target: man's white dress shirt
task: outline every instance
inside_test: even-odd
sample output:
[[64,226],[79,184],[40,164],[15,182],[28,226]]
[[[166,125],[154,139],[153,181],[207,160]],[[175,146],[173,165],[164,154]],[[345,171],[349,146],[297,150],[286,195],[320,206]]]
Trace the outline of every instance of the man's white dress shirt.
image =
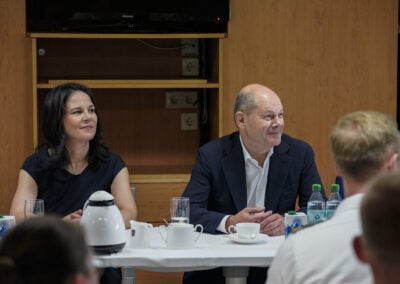
[[254,159],[251,156],[244,145],[242,140],[240,136],[240,140],[242,147],[244,156],[245,164],[246,177],[247,197],[247,207],[265,207],[265,194],[269,169],[270,159],[273,153],[273,148],[270,149],[265,159],[262,167],[258,165],[258,162]]
[[[266,190],[268,173],[269,169],[270,159],[274,151],[272,147],[268,153],[264,161],[263,167],[259,166],[257,161],[251,157],[243,143],[242,138],[239,136],[243,152],[245,163],[246,180],[247,194],[247,207],[259,207],[263,208],[265,203],[265,192]],[[217,229],[219,232],[227,233],[225,229],[226,221],[230,215],[226,215],[221,221]]]
[[326,284],[341,283],[339,284],[347,283],[368,284],[373,283],[373,276],[369,266],[360,262],[355,255],[352,245],[353,238],[361,233],[361,223],[359,213],[360,204],[363,194],[359,193],[343,200],[337,209],[332,219],[305,229],[289,236],[284,242],[280,248],[269,269],[267,279],[267,284],[277,284],[281,283],[288,284],[295,283],[304,284],[321,283]]

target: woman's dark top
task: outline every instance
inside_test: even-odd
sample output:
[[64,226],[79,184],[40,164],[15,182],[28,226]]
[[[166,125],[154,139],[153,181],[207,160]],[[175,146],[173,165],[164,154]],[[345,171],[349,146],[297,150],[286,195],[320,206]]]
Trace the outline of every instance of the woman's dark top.
[[56,175],[44,172],[41,169],[42,160],[48,155],[47,150],[42,150],[28,157],[25,161],[22,167],[36,182],[38,186],[38,194],[37,198],[44,199],[45,205],[45,212],[64,216],[73,212],[79,209],[83,209],[85,203],[94,191],[103,190],[111,193],[111,184],[118,173],[125,167],[125,163],[117,154],[110,152],[109,158],[96,169],[89,166],[84,169],[82,173],[75,175],[63,169]]

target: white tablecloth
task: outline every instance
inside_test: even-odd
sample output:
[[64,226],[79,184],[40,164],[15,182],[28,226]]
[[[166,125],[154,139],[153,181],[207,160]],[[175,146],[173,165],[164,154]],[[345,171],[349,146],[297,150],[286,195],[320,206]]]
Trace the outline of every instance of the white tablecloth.
[[220,235],[202,234],[197,243],[194,249],[176,250],[166,249],[166,245],[160,236],[159,232],[159,228],[154,228],[151,235],[150,248],[146,249],[139,249],[129,248],[129,242],[121,252],[115,254],[99,256],[97,265],[101,267],[133,267],[146,270],[163,272],[199,270],[208,269],[216,267],[248,267],[252,266],[265,267],[269,266],[279,247],[284,240],[284,236],[274,237],[267,237],[266,243],[248,244],[239,244],[235,243],[226,235]]

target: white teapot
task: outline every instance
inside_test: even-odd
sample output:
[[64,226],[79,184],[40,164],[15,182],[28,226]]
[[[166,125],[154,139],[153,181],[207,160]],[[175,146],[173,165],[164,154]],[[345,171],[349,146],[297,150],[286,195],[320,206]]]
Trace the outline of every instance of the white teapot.
[[194,248],[197,241],[201,235],[203,231],[203,226],[200,224],[195,225],[184,223],[170,223],[167,228],[163,225],[160,226],[160,234],[168,249],[190,249]]
[[86,240],[89,246],[93,247],[96,254],[109,254],[119,252],[124,248],[126,241],[125,225],[121,214],[114,202],[114,197],[109,193],[105,191],[96,191],[87,200],[83,209],[83,214],[81,220],[86,236]]

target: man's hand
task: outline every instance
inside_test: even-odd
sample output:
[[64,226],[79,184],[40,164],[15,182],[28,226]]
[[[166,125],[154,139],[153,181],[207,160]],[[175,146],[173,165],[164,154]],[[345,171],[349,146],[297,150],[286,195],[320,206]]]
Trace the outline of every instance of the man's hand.
[[265,217],[263,216],[267,213],[264,213],[265,208],[255,207],[247,207],[242,210],[235,215],[230,216],[227,220],[225,226],[226,231],[228,232],[228,230],[229,226],[244,222],[255,222],[260,223]]
[[281,215],[277,213],[272,213],[272,211],[268,211],[263,214],[263,219],[260,223],[260,232],[261,232],[270,236],[274,236],[283,235],[284,233],[284,217]]

